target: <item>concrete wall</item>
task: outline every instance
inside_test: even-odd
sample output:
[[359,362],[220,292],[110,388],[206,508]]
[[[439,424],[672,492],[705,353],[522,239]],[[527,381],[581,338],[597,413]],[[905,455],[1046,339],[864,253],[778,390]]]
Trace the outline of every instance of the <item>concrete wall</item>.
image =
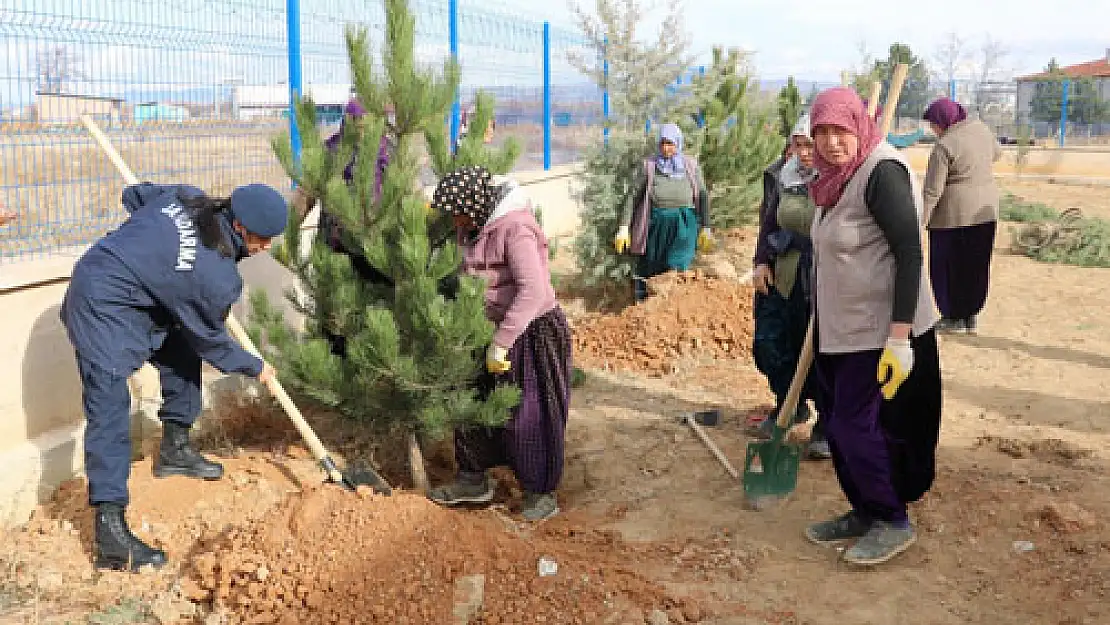
[[[8,356],[0,362],[0,487],[0,526],[11,526],[25,522],[36,505],[48,498],[59,483],[80,473],[83,465],[81,388],[72,349],[57,314],[73,264],[83,249],[48,258],[0,263],[0,305],[5,320],[0,330],[0,352]],[[570,195],[574,169],[568,166],[545,172],[523,172],[515,175],[542,208],[545,229],[552,238],[573,234],[577,224],[577,207]],[[264,289],[273,302],[284,302],[284,289],[295,284],[294,278],[267,255],[244,260],[239,266],[248,290]],[[158,401],[157,376],[147,367],[132,381],[139,383],[141,395],[133,398],[133,432],[145,437],[160,435],[156,417]],[[236,376],[222,377],[212,369],[206,369],[206,404],[223,392],[241,392],[244,381]],[[241,319],[247,314],[242,301],[232,311]],[[311,240],[314,218],[310,218],[303,236]]]
[[[1062,181],[1092,179],[1110,179],[1110,150],[1096,147],[1088,148],[1069,148],[1033,147],[1028,150],[1022,173],[1034,177],[1051,177]],[[1017,166],[1018,151],[1016,147],[1004,146],[1002,158],[995,165],[994,171],[996,175],[1015,175]],[[904,152],[915,170],[924,174],[932,147],[927,145],[920,145],[907,148]]]

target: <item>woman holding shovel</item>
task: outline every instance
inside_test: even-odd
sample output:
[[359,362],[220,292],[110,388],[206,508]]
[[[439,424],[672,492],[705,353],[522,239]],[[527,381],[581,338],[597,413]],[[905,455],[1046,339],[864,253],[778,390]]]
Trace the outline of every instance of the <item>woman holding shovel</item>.
[[941,415],[941,381],[935,326],[938,316],[923,275],[920,233],[921,197],[906,159],[883,139],[856,92],[845,87],[824,91],[814,102],[811,113],[819,177],[809,187],[818,209],[811,232],[815,255],[815,368],[828,406],[823,418],[839,482],[852,508],[847,514],[806,528],[806,538],[816,543],[834,543],[851,539],[859,540],[843,554],[846,561],[862,565],[882,564],[903,552],[917,540],[906,509],[930,488],[935,472],[935,454]]
[[561,478],[564,458],[564,435],[569,410],[572,352],[570,328],[556,299],[548,267],[548,242],[534,215],[531,201],[514,182],[495,183],[487,169],[470,166],[451,172],[439,183],[433,198],[433,208],[453,215],[463,256],[463,271],[486,279],[486,314],[497,327],[485,358],[486,374],[479,383],[483,390],[491,390],[498,381],[510,381],[521,388],[521,400],[504,427],[455,432],[455,457],[460,470],[454,483],[431,490],[429,497],[441,505],[482,504],[493,500],[496,483],[485,474],[488,468],[508,464],[526,491],[521,515],[532,522],[546,519],[558,513],[555,491]]
[[[768,167],[764,174],[764,190],[759,231],[754,258],[753,281],[755,288],[753,353],[757,367],[767,378],[776,399],[776,413],[782,406],[799,361],[811,307],[812,245],[808,237],[815,209],[808,197],[808,186],[815,177],[809,115],[803,115],[794,127],[784,156]],[[807,448],[807,455],[814,459],[827,459],[831,456],[820,422],[821,403],[811,374],[799,405],[795,423],[809,421],[808,408],[804,400],[813,399],[818,409],[818,420]],[[761,422],[752,423],[750,434],[767,438],[772,436],[777,414],[772,414]]]
[[84,437],[89,503],[95,508],[95,567],[136,570],[144,565],[163,566],[167,555],[147,545],[131,533],[124,514],[129,498],[127,482],[131,463],[129,376],[148,361],[159,371],[163,403],[159,411],[164,433],[154,468],[155,477],[180,476],[210,480],[221,478],[223,467],[202,457],[190,442],[189,432],[201,409],[201,367],[204,360],[223,373],[240,373],[266,382],[276,375],[271,367],[239,345],[224,326],[232,305],[241,297],[242,281],[236,265],[242,258],[265,251],[286,226],[287,208],[283,196],[271,187],[255,183],[235,189],[229,198],[211,198],[195,187],[141,184],[126,187],[122,203],[131,215],[120,227],[96,242],[76,264],[61,309],[61,317],[75,351],[87,423]]

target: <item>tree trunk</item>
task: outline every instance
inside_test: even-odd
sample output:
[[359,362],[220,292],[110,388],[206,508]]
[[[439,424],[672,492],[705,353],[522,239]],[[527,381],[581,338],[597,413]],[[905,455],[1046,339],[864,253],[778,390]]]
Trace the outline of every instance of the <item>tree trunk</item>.
[[419,494],[426,495],[430,487],[426,471],[424,458],[417,434],[413,432],[409,434],[409,458],[410,470],[414,488]]

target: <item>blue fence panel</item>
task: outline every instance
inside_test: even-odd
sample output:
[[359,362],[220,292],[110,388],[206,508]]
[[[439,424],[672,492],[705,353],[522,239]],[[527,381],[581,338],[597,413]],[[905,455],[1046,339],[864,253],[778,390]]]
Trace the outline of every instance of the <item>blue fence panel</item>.
[[286,79],[285,0],[230,0],[219,3],[196,0],[180,0],[171,5],[153,0],[0,0],[0,202],[21,216],[15,224],[0,230],[0,263],[18,257],[35,257],[94,240],[118,224],[124,215],[119,202],[122,178],[78,121],[83,113],[95,118],[141,180],[194,183],[218,195],[247,180],[281,184],[284,178],[269,149],[270,137],[279,130],[280,114],[255,116],[257,111],[237,110],[237,84],[282,84]]
[[[83,113],[96,119],[140,179],[161,182],[188,182],[220,195],[245,182],[264,182],[282,188],[289,184],[271,151],[270,140],[289,127],[289,57],[287,0],[178,0],[170,5],[158,0],[0,0],[0,205],[19,214],[16,224],[0,228],[0,263],[45,256],[87,244],[117,225],[124,216],[119,201],[123,180],[78,121]],[[461,110],[468,111],[478,88],[491,92],[497,99],[495,142],[514,135],[525,147],[518,169],[538,168],[543,162],[543,21],[539,16],[522,17],[514,4],[475,0],[458,0],[459,59],[462,66]],[[384,38],[384,8],[379,0],[300,0],[302,88],[318,102],[322,133],[334,132],[351,92],[343,29],[351,22],[367,26],[376,49]],[[555,23],[550,28],[551,162],[556,165],[577,159],[582,148],[601,139],[602,93],[568,63],[568,53],[585,45],[577,31]],[[449,0],[411,0],[416,18],[418,61],[439,66],[449,50]]]

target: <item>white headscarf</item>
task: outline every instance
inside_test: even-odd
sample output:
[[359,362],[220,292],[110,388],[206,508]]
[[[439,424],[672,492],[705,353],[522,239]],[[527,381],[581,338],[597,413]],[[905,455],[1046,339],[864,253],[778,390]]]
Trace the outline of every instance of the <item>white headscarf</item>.
[[[780,180],[785,188],[796,188],[810,183],[817,177],[816,169],[804,167],[796,155],[792,155],[781,169]],[[791,138],[799,136],[812,140],[811,116],[807,113],[800,116],[791,132]]]

